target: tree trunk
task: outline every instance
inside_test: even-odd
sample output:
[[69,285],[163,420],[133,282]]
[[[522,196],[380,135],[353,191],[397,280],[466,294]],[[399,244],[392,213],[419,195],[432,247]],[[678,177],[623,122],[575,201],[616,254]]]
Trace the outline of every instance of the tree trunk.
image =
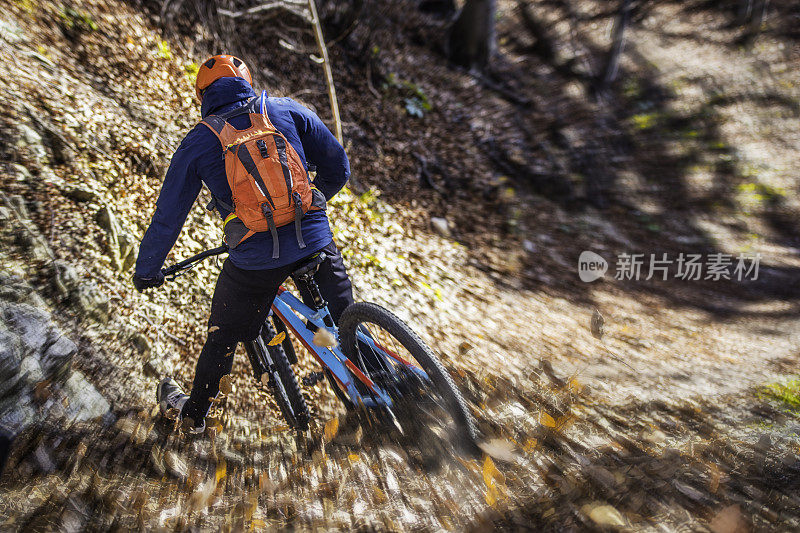
[[496,0],[467,0],[451,27],[449,31],[448,47],[447,51],[448,57],[454,64],[481,72],[485,71],[496,48],[495,16],[496,6]]
[[624,47],[625,37],[625,31],[630,18],[632,0],[622,0],[613,31],[612,46],[609,52],[603,74],[599,80],[597,92],[601,94],[607,91],[610,86],[616,78],[618,71],[620,57]]

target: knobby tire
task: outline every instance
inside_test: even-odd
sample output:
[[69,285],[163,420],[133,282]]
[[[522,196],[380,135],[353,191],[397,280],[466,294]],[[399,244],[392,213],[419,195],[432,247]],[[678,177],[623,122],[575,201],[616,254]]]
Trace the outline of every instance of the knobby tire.
[[378,305],[370,303],[355,303],[346,308],[340,320],[339,331],[343,352],[349,356],[356,353],[356,330],[361,323],[372,323],[382,328],[391,335],[410,353],[432,380],[432,385],[446,403],[450,414],[453,418],[465,445],[474,446],[477,436],[474,420],[461,394],[450,375],[432,351],[408,325],[390,311]]

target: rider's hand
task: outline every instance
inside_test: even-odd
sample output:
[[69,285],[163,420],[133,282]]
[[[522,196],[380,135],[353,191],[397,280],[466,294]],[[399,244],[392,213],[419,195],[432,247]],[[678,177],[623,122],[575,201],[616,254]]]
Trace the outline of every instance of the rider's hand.
[[163,285],[165,278],[163,273],[159,272],[156,276],[150,277],[143,277],[136,274],[133,275],[133,281],[134,285],[138,292],[142,293],[141,292],[149,288],[159,287],[159,286]]

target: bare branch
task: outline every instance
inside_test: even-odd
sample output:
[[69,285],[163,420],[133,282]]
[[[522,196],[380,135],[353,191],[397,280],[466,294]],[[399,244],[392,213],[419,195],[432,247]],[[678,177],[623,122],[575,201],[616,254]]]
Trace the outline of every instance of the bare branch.
[[308,22],[313,24],[313,20],[305,8],[306,2],[294,0],[281,0],[277,1],[269,2],[240,11],[234,11],[218,8],[217,13],[222,16],[235,19],[240,17],[278,9],[282,9],[291,13],[303,19]]
[[322,63],[324,69],[334,124],[336,137],[340,144],[344,145],[341,121],[339,113],[339,109],[327,49],[318,13],[316,7],[315,0],[308,0],[308,6],[311,12],[315,37],[321,53]]

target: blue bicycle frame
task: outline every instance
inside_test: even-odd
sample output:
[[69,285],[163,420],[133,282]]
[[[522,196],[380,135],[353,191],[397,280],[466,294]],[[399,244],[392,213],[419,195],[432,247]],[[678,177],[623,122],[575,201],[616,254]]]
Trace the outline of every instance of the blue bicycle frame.
[[[272,312],[284,323],[311,354],[325,367],[329,369],[335,379],[346,393],[353,405],[362,405],[366,407],[380,407],[391,409],[393,403],[390,396],[359,369],[338,347],[330,348],[314,345],[313,340],[314,332],[310,330],[300,317],[316,327],[330,330],[338,340],[338,329],[326,324],[325,318],[330,316],[327,306],[317,310],[310,308],[294,295],[281,286],[272,306]],[[381,354],[389,365],[402,365],[411,370],[425,380],[429,379],[427,374],[419,367],[405,360],[393,352],[374,341],[370,336],[358,330],[357,339],[372,348],[376,354]],[[353,376],[362,382],[372,393],[372,397],[366,397],[358,392]]]

